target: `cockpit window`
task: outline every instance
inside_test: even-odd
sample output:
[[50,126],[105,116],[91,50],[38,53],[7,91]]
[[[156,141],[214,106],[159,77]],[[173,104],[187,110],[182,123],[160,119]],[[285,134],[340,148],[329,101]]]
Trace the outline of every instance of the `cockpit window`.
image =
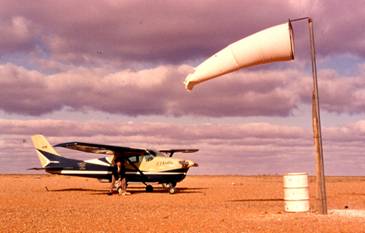
[[165,157],[168,155],[166,154],[156,150],[148,150],[149,153],[155,157],[159,156],[162,157],[160,156]]
[[135,163],[139,162],[139,156],[131,156],[133,157],[129,157],[130,162]]
[[150,161],[154,159],[154,157],[163,156],[163,157],[167,156],[165,154],[155,150],[146,150],[146,154],[144,156],[146,159],[146,161]]

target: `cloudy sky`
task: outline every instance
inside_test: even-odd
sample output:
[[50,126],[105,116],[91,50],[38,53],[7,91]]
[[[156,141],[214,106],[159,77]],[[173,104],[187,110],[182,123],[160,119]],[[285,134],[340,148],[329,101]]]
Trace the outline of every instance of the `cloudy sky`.
[[[114,1],[36,1],[31,4],[27,1],[0,0],[0,172],[25,172],[26,168],[39,166],[30,139],[31,134],[45,134],[53,144],[75,140],[137,147],[160,148],[200,148],[199,153],[182,156],[196,161],[201,165],[191,173],[198,174],[282,174],[286,172],[314,172],[314,153],[311,124],[311,76],[307,26],[305,22],[294,23],[295,43],[295,60],[245,69],[198,86],[190,93],[185,91],[183,82],[187,74],[206,58],[232,42],[268,27],[286,22],[290,18],[313,17],[316,38],[320,99],[323,131],[325,166],[327,175],[365,175],[365,29],[365,5],[362,0],[344,1],[277,0],[254,1],[216,1],[212,0],[196,1]],[[62,150],[66,156],[91,159],[92,155],[75,155],[72,151]]]

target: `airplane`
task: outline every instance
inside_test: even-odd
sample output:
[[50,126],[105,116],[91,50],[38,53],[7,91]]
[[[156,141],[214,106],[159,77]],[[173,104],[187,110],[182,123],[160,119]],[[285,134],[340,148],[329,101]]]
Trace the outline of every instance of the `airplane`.
[[[57,174],[62,175],[95,178],[102,182],[111,182],[112,176],[113,160],[117,158],[123,158],[128,162],[126,166],[126,178],[127,182],[140,182],[144,184],[146,192],[153,192],[153,187],[150,183],[156,183],[160,184],[167,189],[170,194],[176,193],[176,184],[181,181],[186,177],[189,168],[198,166],[198,164],[190,160],[171,158],[174,154],[179,152],[184,153],[190,153],[197,152],[199,149],[180,149],[158,150],[135,148],[98,144],[79,142],[68,142],[59,144],[52,146],[43,135],[32,135],[32,141],[41,164],[41,168],[30,168],[33,170],[43,170],[51,174]],[[59,147],[91,153],[108,155],[106,157],[87,160],[80,160],[67,158],[60,155],[54,148]]]

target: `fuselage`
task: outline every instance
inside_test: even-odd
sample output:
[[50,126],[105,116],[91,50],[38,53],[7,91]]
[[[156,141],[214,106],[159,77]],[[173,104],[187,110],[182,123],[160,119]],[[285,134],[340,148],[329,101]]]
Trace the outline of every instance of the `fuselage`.
[[[159,153],[157,154],[151,154],[140,156],[134,156],[129,158],[130,162],[126,164],[126,179],[130,182],[143,182],[176,183],[182,181],[185,177],[190,167],[196,165],[191,161],[168,157]],[[39,150],[39,152],[49,159],[51,162],[45,169],[46,172],[53,174],[94,178],[106,181],[111,181],[112,175],[112,156],[88,160],[77,160],[58,156],[54,156],[44,151]]]

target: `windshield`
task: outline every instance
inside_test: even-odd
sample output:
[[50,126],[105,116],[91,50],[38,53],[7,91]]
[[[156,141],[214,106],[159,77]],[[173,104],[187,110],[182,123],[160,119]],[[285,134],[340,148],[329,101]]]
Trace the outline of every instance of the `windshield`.
[[156,157],[158,153],[156,151],[152,150],[146,150],[146,154],[144,156],[145,160],[147,161],[151,161],[155,158],[153,157]]
[[167,155],[156,150],[148,150],[148,153],[154,157],[158,156],[162,156],[164,157]]

